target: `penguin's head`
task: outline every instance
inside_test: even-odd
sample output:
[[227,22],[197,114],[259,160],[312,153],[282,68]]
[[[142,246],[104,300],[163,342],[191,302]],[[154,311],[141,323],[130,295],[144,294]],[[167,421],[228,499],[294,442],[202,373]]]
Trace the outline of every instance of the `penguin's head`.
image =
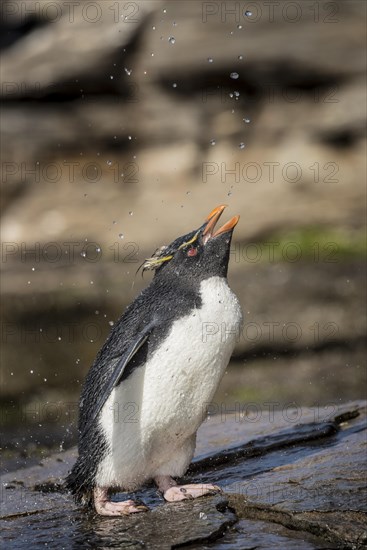
[[215,227],[226,206],[221,204],[211,212],[202,226],[195,230],[174,240],[170,245],[162,247],[156,250],[152,257],[146,260],[143,265],[143,271],[155,269],[155,278],[171,274],[177,276],[202,280],[214,276],[227,276],[231,240],[234,228],[238,222],[239,216],[234,217],[215,231]]

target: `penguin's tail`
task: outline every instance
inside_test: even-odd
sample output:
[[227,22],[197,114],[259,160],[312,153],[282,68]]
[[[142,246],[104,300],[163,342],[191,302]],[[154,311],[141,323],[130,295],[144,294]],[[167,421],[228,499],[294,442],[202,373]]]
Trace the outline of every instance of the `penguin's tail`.
[[65,480],[65,487],[73,495],[76,502],[84,507],[93,509],[93,494],[94,484],[86,471],[85,465],[79,456],[77,461],[68,475]]

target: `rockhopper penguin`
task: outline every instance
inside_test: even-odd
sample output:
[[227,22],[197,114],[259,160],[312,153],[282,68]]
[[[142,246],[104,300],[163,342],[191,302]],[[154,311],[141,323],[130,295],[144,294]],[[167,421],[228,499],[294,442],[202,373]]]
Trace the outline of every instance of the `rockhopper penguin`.
[[[178,485],[173,478],[182,476],[187,469],[194,454],[197,430],[205,418],[206,408],[211,401],[231,356],[242,320],[241,309],[237,298],[227,284],[227,274],[232,234],[240,216],[234,217],[215,232],[215,226],[225,207],[222,205],[214,209],[200,228],[157,250],[153,256],[144,263],[143,269],[155,269],[154,278],[126,310],[114,327],[98,355],[86,378],[80,400],[78,458],[65,483],[78,502],[95,508],[96,513],[107,516],[113,516],[143,511],[147,508],[132,501],[112,502],[109,497],[110,492],[118,490],[133,492],[152,479],[167,501],[178,501],[220,491],[219,487],[209,484]],[[205,329],[208,325],[226,328],[208,333]]]

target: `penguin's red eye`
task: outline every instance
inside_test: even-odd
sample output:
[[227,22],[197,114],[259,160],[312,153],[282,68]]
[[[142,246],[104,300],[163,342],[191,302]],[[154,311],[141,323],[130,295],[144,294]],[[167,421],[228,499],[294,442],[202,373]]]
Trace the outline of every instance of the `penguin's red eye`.
[[197,249],[195,248],[191,248],[187,251],[187,255],[191,257],[197,255]]

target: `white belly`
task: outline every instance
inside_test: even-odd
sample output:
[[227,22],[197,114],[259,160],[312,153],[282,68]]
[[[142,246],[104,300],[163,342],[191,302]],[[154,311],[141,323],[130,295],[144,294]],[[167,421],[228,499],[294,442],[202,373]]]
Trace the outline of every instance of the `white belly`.
[[190,314],[176,321],[164,341],[144,366],[136,369],[129,378],[113,391],[103,408],[100,422],[104,433],[111,447],[111,451],[100,464],[97,474],[97,483],[101,485],[117,485],[132,491],[144,481],[162,473],[174,476],[182,475],[191,460],[194,450],[196,431],[205,418],[207,407],[212,399],[231,356],[234,346],[240,335],[242,316],[239,303],[224,278],[213,277],[202,282],[201,289],[202,306]]

